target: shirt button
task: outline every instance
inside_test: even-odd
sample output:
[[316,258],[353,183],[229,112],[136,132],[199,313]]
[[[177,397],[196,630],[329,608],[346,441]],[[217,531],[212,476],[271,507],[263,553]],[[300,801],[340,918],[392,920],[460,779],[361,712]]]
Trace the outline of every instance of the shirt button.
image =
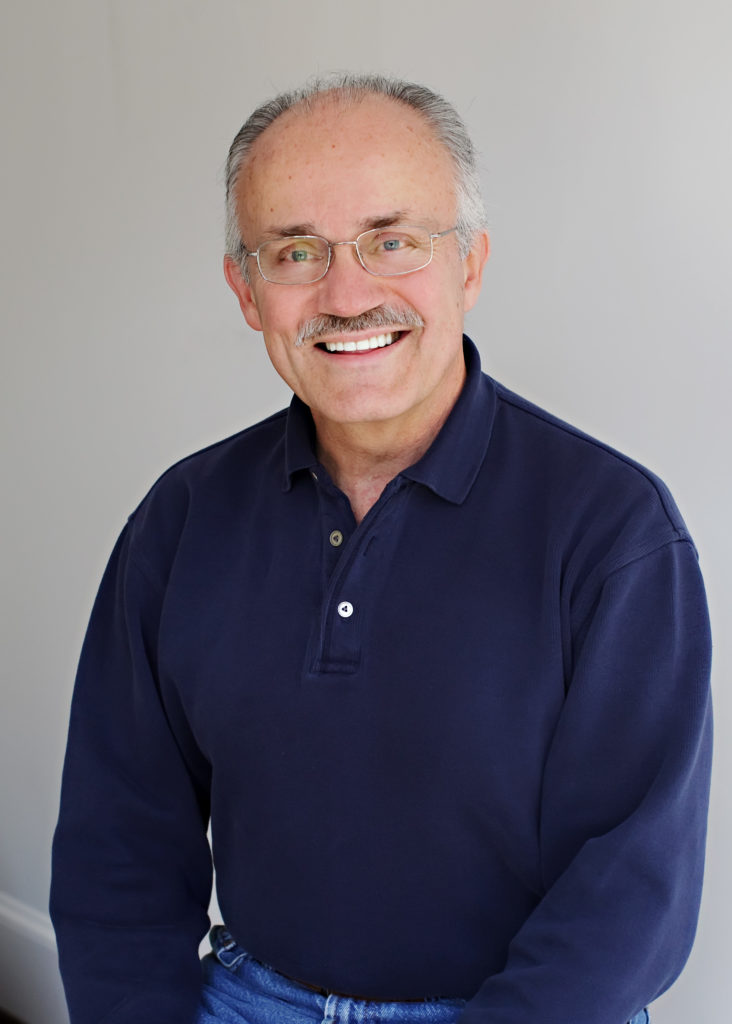
[[338,606],[337,610],[340,617],[345,618],[349,618],[353,613],[354,609],[352,604],[347,601],[342,601]]
[[334,530],[330,533],[329,538],[330,543],[333,547],[337,547],[341,545],[343,541],[343,535],[341,531],[337,530]]

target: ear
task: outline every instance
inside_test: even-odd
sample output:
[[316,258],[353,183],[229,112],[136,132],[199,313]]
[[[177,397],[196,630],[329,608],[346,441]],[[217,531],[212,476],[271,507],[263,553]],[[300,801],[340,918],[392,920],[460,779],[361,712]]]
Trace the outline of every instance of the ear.
[[483,270],[490,254],[490,241],[487,231],[480,231],[475,237],[470,251],[463,261],[464,285],[464,308],[466,312],[473,308],[481,289]]
[[251,286],[244,278],[238,264],[227,254],[224,258],[224,274],[228,284],[237,297],[243,314],[249,326],[254,330],[261,331],[262,326]]

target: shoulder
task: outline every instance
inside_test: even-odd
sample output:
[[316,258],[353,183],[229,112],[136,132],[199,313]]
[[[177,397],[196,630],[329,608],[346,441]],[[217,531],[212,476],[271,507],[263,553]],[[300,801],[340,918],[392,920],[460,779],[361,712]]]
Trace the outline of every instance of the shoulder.
[[532,528],[563,561],[565,573],[585,575],[593,566],[604,575],[668,543],[691,540],[683,519],[666,484],[656,474],[633,459],[544,410],[496,382],[491,382],[496,394],[496,409],[487,462],[515,503],[524,510]]
[[543,476],[550,475],[556,484],[576,498],[581,493],[600,495],[614,504],[620,499],[643,500],[656,507],[671,527],[685,534],[686,527],[668,487],[655,473],[632,458],[545,410],[494,381],[497,399],[495,432],[500,443],[513,444],[520,450],[520,458],[536,470],[543,466]]
[[256,471],[274,455],[278,453],[284,440],[288,413],[285,408],[257,423],[178,460],[159,477],[144,500],[142,504],[152,496],[178,486],[194,488],[226,478],[231,474]]
[[245,506],[247,496],[260,488],[264,478],[269,477],[272,484],[281,488],[284,477],[284,452],[287,410],[283,410],[229,437],[208,446],[177,461],[161,475],[129,517],[128,526],[132,547],[145,562],[171,555],[186,527],[194,525],[200,530],[215,529],[229,508]]

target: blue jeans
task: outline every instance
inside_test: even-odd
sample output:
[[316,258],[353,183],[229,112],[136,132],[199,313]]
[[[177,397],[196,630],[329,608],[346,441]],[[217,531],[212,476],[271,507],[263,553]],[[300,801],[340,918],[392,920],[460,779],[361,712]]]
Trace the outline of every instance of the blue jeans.
[[[368,1001],[334,994],[323,995],[280,974],[272,968],[258,961],[236,944],[227,931],[221,926],[215,926],[211,933],[212,952],[202,960],[203,982],[201,1000],[195,1024],[329,1024],[455,1024],[466,1004],[463,999],[432,999],[419,1002],[386,1002]],[[631,1024],[649,1024],[646,1010],[632,1018]]]

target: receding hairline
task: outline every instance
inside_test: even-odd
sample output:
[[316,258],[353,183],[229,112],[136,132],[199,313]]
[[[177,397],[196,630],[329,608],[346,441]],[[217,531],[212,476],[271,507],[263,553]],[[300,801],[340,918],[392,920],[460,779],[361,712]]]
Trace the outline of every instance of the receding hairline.
[[457,175],[459,169],[452,153],[444,140],[440,138],[425,112],[398,97],[379,92],[365,87],[340,87],[336,85],[326,90],[306,95],[298,99],[284,110],[261,131],[251,143],[238,165],[235,180],[230,184],[234,194],[244,171],[256,160],[263,143],[274,134],[277,129],[284,130],[295,121],[316,114],[322,108],[340,109],[346,112],[370,101],[414,116],[415,121],[424,127],[429,137],[446,156]]

